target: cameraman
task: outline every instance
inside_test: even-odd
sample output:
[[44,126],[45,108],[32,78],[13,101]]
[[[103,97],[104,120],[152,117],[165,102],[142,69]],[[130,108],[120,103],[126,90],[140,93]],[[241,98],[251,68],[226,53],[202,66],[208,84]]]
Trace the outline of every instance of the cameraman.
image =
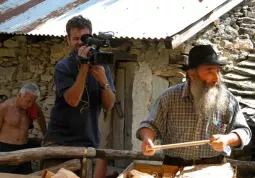
[[[98,148],[100,144],[100,135],[98,123],[98,119],[103,105],[106,109],[110,110],[113,108],[115,100],[115,90],[109,68],[105,66],[82,64],[76,58],[77,53],[78,55],[86,58],[90,49],[90,47],[85,46],[80,39],[83,34],[92,34],[92,25],[89,19],[85,19],[80,15],[74,17],[67,22],[66,28],[68,45],[73,49],[71,55],[59,61],[55,67],[54,79],[56,84],[56,96],[55,105],[51,111],[49,126],[43,142],[42,146],[59,146],[57,145],[74,146],[91,147]],[[102,178],[106,176],[107,172],[107,165],[106,160],[98,159],[95,172],[95,178]],[[55,165],[67,160],[59,159],[53,160],[44,160],[42,167],[45,168]]]

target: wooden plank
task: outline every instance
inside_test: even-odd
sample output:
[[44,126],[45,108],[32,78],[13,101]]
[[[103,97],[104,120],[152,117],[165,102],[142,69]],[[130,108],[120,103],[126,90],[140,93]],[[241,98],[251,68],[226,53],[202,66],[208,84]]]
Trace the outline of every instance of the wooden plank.
[[229,11],[237,5],[243,1],[244,0],[229,0],[231,1],[227,1],[214,10],[210,13],[205,16],[194,23],[177,34],[171,37],[171,46],[173,49],[175,48],[191,37],[217,19],[224,14]]
[[4,173],[0,173],[0,178],[41,178],[41,176],[26,175],[14,174]]
[[[125,104],[125,69],[122,69],[118,68],[116,72],[116,79],[115,77],[116,84],[116,103],[113,112],[113,149],[125,150],[124,149],[124,123],[125,117],[122,113],[124,112]],[[116,161],[118,165],[122,165],[123,161]]]

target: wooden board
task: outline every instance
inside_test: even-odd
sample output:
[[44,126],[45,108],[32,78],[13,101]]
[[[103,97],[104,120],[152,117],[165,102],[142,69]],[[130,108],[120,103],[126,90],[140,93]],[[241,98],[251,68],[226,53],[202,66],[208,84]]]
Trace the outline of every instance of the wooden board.
[[155,172],[159,174],[168,173],[172,173],[174,175],[178,172],[179,168],[180,167],[174,166],[160,165],[144,164],[136,163],[132,163],[116,178],[128,178],[128,173],[132,170],[136,170],[141,172],[150,174],[150,175]]
[[226,163],[224,164],[214,164],[202,165],[188,166],[184,167],[184,169],[176,174],[176,178],[183,177],[202,178],[200,177],[213,178],[236,178],[236,169],[233,167],[232,167],[230,163]]
[[37,176],[27,175],[11,174],[7,173],[0,173],[0,178],[41,178],[41,176]]

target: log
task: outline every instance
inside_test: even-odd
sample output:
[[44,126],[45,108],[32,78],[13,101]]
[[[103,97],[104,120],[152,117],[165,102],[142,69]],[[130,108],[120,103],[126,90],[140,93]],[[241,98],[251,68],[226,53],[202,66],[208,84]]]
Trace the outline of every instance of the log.
[[[68,161],[67,161],[58,165],[47,168],[48,171],[55,173],[57,173],[59,169],[64,168],[67,170],[74,172],[80,170],[81,168],[81,164],[79,159],[73,159]],[[44,170],[39,171],[35,172],[34,172],[29,175],[37,175],[41,176],[43,174]]]
[[91,159],[83,158],[82,165],[81,174],[81,178],[92,178],[93,176],[93,168],[92,161]]
[[0,152],[0,165],[17,165],[23,162],[27,162],[32,160],[36,160],[54,158],[82,158],[85,153],[87,157],[95,157],[96,153],[96,149],[90,147],[86,148],[82,147],[77,147],[59,146],[57,147],[44,147],[36,148],[26,149],[10,152]]
[[135,160],[133,159],[142,160],[152,160],[159,161],[163,160],[163,155],[145,156],[140,152],[127,150],[123,150],[101,149],[90,148],[79,147],[75,147],[60,146],[56,147],[44,147],[28,149],[21,150],[10,152],[0,152],[0,165],[17,165],[23,162],[27,162],[33,160],[47,159],[54,158],[83,158],[85,153],[87,158],[95,158],[116,159],[126,159]]
[[[0,165],[16,165],[23,162],[27,162],[33,160],[45,159],[54,158],[83,158],[85,152],[87,158],[94,158],[115,159],[119,159],[140,160],[163,161],[164,156],[161,154],[157,154],[153,156],[144,156],[142,152],[126,150],[99,149],[91,148],[57,146],[59,147],[46,147],[27,149],[10,152],[0,152]],[[255,161],[244,161],[229,159],[226,160],[231,163],[232,166],[236,166],[242,169],[255,171]]]

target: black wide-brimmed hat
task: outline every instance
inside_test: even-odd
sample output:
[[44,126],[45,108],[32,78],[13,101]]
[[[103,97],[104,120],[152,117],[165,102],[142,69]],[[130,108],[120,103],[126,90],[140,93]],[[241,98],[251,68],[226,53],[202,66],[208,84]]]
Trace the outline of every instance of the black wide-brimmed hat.
[[222,61],[219,60],[217,55],[215,51],[214,50],[211,45],[199,45],[192,48],[189,53],[188,61],[188,65],[183,67],[184,70],[186,70],[198,67],[200,65],[218,65],[222,66],[227,64],[226,63]]

